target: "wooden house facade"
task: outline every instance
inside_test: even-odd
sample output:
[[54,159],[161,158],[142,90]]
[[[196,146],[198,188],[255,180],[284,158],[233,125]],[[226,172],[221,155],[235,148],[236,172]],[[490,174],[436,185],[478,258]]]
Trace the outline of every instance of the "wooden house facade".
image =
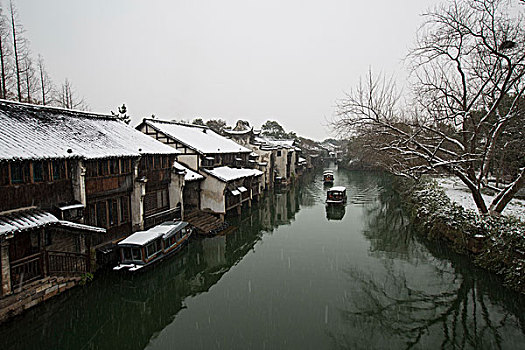
[[[223,218],[226,211],[242,207],[243,203],[251,204],[251,199],[257,199],[261,190],[261,172],[256,169],[250,169],[252,151],[245,147],[225,137],[218,134],[206,127],[152,119],[145,119],[136,128],[143,133],[174,148],[180,152],[176,155],[178,161],[191,170],[204,177],[204,179],[185,188],[184,197],[193,203],[198,203],[198,209],[206,210],[219,215]],[[243,200],[239,200],[226,189],[235,186],[230,183],[230,178],[241,179],[250,183],[246,188],[248,193],[244,194]],[[214,169],[223,168],[230,175],[226,178],[214,176]],[[241,183],[240,187],[245,188]]]
[[1,285],[0,298],[21,292],[33,282],[53,276],[77,276],[90,270],[92,248],[125,237],[135,231],[169,219],[180,218],[183,204],[182,192],[185,173],[176,167],[175,158],[178,151],[146,136],[112,116],[4,101],[0,101],[0,278]]

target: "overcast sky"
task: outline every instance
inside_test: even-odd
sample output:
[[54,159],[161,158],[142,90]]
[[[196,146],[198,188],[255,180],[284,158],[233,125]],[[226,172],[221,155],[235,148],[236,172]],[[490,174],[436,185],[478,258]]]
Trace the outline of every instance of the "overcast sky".
[[107,113],[125,102],[134,124],[153,114],[162,119],[224,119],[232,126],[237,119],[245,119],[257,128],[267,120],[277,120],[288,131],[319,140],[331,136],[325,121],[333,116],[335,102],[367,72],[368,68],[401,77],[405,75],[402,60],[415,38],[416,31],[422,20],[420,14],[439,0],[387,0],[365,1],[339,0],[147,0],[15,0],[17,7],[34,55],[43,54],[50,75],[58,86],[67,76],[93,111]]

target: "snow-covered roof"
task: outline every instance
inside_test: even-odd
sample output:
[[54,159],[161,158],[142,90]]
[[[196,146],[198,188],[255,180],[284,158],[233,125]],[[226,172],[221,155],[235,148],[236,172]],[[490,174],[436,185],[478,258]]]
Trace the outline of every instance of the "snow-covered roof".
[[233,130],[223,129],[222,132],[229,135],[244,135],[249,133],[253,130],[250,129],[240,130]]
[[281,146],[287,148],[294,148],[294,140],[268,140],[268,142],[274,145]]
[[143,123],[155,129],[172,138],[178,142],[202,154],[231,153],[250,153],[251,150],[238,144],[232,140],[218,134],[206,127],[152,119],[144,119]]
[[235,168],[231,168],[227,166],[218,167],[210,170],[204,169],[203,171],[221,180],[227,182],[242,178],[255,176],[259,176],[263,174],[260,170],[254,169],[247,169],[243,168],[239,169]]
[[178,171],[183,172],[184,172],[185,175],[184,180],[187,181],[201,180],[205,177],[192,170],[177,162],[174,162],[174,166]]
[[73,204],[61,206],[58,207],[59,210],[63,211],[75,209],[81,209],[85,207],[84,204],[78,203],[77,204]]
[[98,227],[72,222],[68,221],[60,220],[59,222],[59,226],[64,227],[73,228],[81,230],[94,232],[99,233],[106,233],[106,229]]
[[22,211],[12,212],[4,215],[0,215],[0,235],[25,231],[51,225],[56,225],[102,233],[106,233],[106,229],[66,221],[58,220],[53,214],[37,209],[30,209]]
[[188,169],[185,176],[185,181],[193,181],[200,180],[204,179],[204,176],[201,175],[194,171],[190,169]]
[[153,227],[146,231],[139,231],[134,233],[118,243],[119,246],[126,245],[144,245],[160,237],[166,238],[170,236],[175,232],[188,225],[188,222],[179,221],[177,222],[166,222],[159,225]]
[[336,186],[329,189],[330,193],[332,191],[337,191],[342,192],[346,190],[346,188],[342,186]]
[[42,106],[33,105],[0,100],[0,160],[63,158],[76,158],[91,159],[113,157],[131,157],[143,154],[174,154],[179,152],[173,148],[163,144],[127,125],[113,116]]

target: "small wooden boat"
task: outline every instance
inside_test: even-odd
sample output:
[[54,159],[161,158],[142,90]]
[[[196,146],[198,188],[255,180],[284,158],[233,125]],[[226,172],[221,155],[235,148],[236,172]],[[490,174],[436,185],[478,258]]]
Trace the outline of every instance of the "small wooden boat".
[[152,264],[170,255],[179,250],[189,239],[192,233],[192,230],[187,222],[181,221],[168,221],[154,227],[146,231],[139,231],[131,235],[118,243],[120,259],[120,264],[113,268],[113,270],[128,269],[131,271],[135,271]]
[[329,204],[342,204],[346,203],[347,199],[346,192],[346,188],[342,186],[331,187],[327,192],[327,196],[326,203]]
[[324,183],[333,183],[334,181],[334,176],[333,171],[329,170],[327,170],[323,172],[323,179]]

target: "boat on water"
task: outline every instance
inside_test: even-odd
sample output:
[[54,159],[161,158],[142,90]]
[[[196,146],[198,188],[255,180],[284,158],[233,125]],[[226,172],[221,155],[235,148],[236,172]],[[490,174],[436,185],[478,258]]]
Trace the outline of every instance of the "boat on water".
[[112,269],[115,270],[127,269],[130,271],[136,271],[152,264],[178,251],[189,239],[192,233],[192,230],[188,223],[183,221],[168,221],[149,229],[145,231],[139,231],[131,235],[118,243],[120,263]]
[[337,186],[330,188],[327,192],[327,196],[326,203],[329,204],[342,204],[346,203],[347,199],[346,192],[346,188],[342,186]]
[[333,171],[329,170],[327,170],[323,172],[323,179],[324,183],[333,183],[334,181],[334,175]]

